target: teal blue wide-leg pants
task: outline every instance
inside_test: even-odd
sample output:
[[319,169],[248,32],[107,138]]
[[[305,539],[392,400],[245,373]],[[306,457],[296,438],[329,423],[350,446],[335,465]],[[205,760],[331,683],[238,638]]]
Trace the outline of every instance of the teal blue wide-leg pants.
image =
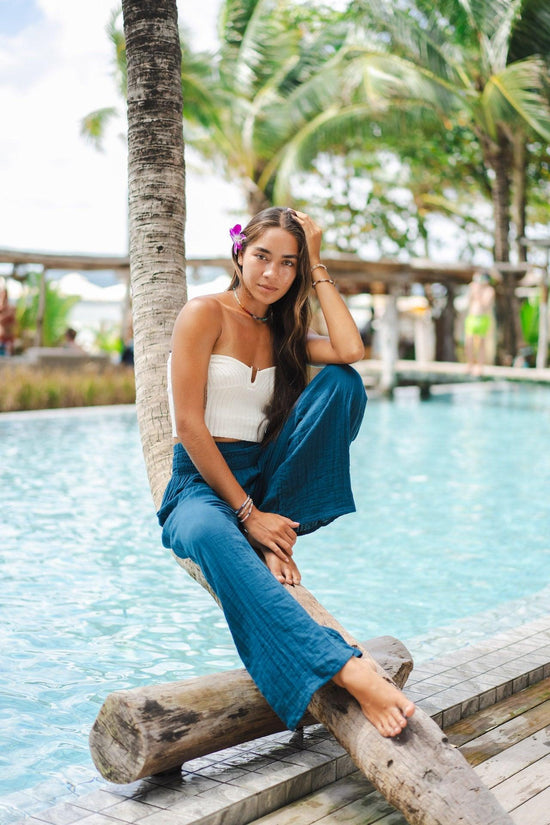
[[[163,529],[161,541],[179,557],[195,561],[219,599],[241,659],[265,698],[289,729],[296,729],[314,692],[333,677],[358,650],[346,643],[339,633],[316,623],[274,576],[248,543],[233,510],[205,483],[181,444],[174,446],[173,475],[167,487],[158,516]],[[306,534],[355,509],[349,473],[349,448],[360,427],[367,399],[360,375],[350,366],[330,365],[323,368],[301,394],[276,441],[264,446],[251,442],[218,442],[219,448],[236,478],[259,509],[284,515],[300,523],[297,534]]]

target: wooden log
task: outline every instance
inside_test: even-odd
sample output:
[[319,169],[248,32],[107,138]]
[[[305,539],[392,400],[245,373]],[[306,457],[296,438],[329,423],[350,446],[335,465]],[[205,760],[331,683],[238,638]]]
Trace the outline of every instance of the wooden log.
[[[315,693],[308,708],[312,715],[326,726],[350,755],[357,766],[386,798],[404,815],[410,825],[513,825],[513,821],[491,792],[481,781],[460,752],[449,743],[447,737],[426,713],[418,708],[400,736],[392,739],[382,737],[364,716],[358,704],[348,692],[338,687],[331,681]],[[319,623],[336,628],[351,644],[357,644],[353,639],[302,585],[289,588],[290,592]],[[381,674],[388,678],[381,668],[370,657]],[[358,645],[368,658],[370,654],[362,645]]]
[[[283,730],[285,726],[263,697],[245,669],[241,669],[162,685],[142,687],[110,694],[105,701],[92,728],[89,739],[93,761],[102,776],[114,783],[129,783],[137,779],[174,768],[191,759]],[[364,643],[365,647],[400,686],[404,685],[412,669],[412,660],[408,651],[397,639],[385,635]],[[303,725],[313,724],[317,721],[308,714],[302,721]]]

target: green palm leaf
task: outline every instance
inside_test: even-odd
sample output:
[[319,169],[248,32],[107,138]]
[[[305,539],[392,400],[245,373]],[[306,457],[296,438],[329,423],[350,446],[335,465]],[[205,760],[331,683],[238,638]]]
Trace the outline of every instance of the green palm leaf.
[[481,100],[485,112],[486,120],[491,137],[496,138],[499,124],[525,123],[544,138],[550,141],[550,107],[545,85],[547,81],[546,67],[542,60],[535,58],[530,58],[507,66],[501,73],[492,76],[484,89]]

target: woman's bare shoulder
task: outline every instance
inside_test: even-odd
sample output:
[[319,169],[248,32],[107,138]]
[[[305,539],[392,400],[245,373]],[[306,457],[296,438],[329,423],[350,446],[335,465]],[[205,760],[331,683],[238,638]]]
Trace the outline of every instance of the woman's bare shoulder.
[[221,322],[224,302],[223,293],[209,295],[197,296],[187,301],[180,311],[176,320],[176,325],[178,326],[197,323],[201,324],[208,323],[217,323]]

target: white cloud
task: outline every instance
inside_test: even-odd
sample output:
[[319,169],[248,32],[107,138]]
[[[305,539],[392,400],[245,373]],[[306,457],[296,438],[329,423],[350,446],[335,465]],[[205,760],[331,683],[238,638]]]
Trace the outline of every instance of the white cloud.
[[[123,254],[127,247],[126,186],[126,148],[119,135],[124,128],[122,121],[106,135],[105,152],[99,153],[80,136],[80,122],[88,112],[110,105],[123,110],[112,75],[113,54],[105,29],[116,2],[107,0],[36,0],[37,11],[33,19],[14,35],[0,37],[0,109],[3,127],[0,131],[0,246],[25,249]],[[225,211],[242,206],[237,190],[211,177],[200,178],[190,169],[187,189],[188,211],[187,244],[188,256],[227,253],[227,229],[233,216]],[[200,19],[187,1],[181,4],[180,19],[192,28],[198,48],[214,46],[214,22],[220,0],[202,0]]]

